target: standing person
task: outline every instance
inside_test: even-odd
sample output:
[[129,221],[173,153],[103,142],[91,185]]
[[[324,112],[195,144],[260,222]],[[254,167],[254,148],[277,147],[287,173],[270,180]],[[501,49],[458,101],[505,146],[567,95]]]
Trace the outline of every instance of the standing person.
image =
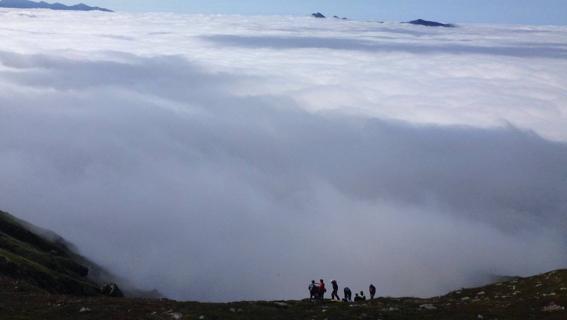
[[325,284],[323,280],[324,279],[320,279],[319,287],[320,295],[320,299],[323,300],[324,300],[324,296],[326,291]]
[[370,300],[373,300],[375,296],[376,292],[376,287],[372,284],[369,286]]
[[332,289],[333,287],[332,295],[332,299],[333,301],[336,297],[336,300],[340,301],[340,297],[338,295],[338,285],[336,280],[332,280]]
[[350,289],[351,288],[345,287],[344,290],[344,299],[342,299],[346,302],[352,302],[352,293]]
[[360,294],[360,300],[362,301],[366,301],[366,297],[363,291],[361,291]]
[[310,300],[312,300],[317,297],[316,296],[317,287],[315,281],[316,280],[312,280],[308,287],[308,288],[310,295]]

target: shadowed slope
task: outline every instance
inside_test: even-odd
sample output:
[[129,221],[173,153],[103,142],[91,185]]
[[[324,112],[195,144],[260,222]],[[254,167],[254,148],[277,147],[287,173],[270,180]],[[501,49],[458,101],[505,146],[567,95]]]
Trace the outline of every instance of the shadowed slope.
[[99,294],[98,285],[87,276],[94,276],[98,273],[103,273],[94,264],[75,253],[74,249],[59,236],[51,232],[43,230],[20,220],[0,210],[0,273],[17,279],[24,280],[34,285],[54,293],[85,295],[94,295]]

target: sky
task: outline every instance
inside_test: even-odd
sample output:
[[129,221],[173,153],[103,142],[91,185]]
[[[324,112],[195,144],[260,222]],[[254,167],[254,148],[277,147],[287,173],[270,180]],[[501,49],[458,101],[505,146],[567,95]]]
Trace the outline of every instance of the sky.
[[[393,21],[406,21],[420,18],[450,22],[459,22],[521,24],[555,24],[563,25],[567,24],[567,2],[563,0],[458,0],[353,0],[346,1],[338,0],[312,0],[308,1],[298,0],[274,1],[248,0],[212,0],[206,1],[190,0],[92,0],[88,4],[107,7],[118,10],[131,11],[165,11],[195,13],[270,15],[304,15],[319,11],[327,15],[333,15],[344,16],[359,19],[369,19]],[[75,3],[71,0],[64,3]]]
[[406,24],[314,19],[309,17],[266,17],[187,15],[168,13],[115,13],[1,9],[0,38],[0,209],[60,234],[78,247],[81,253],[144,290],[156,288],[171,298],[207,301],[304,298],[311,279],[334,279],[358,292],[373,282],[383,296],[431,296],[482,283],[495,275],[533,275],[567,266],[567,243],[567,126],[567,27],[466,25],[458,28],[431,28]]

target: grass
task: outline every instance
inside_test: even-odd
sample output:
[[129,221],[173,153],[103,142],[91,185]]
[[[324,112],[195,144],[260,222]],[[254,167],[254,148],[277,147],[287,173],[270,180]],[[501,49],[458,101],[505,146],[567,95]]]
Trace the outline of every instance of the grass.
[[98,293],[98,286],[87,278],[89,268],[79,262],[80,258],[65,245],[61,243],[51,241],[40,236],[29,230],[25,224],[12,216],[0,211],[0,274],[8,275],[16,279],[22,279],[54,293],[76,294],[83,295],[92,295]]

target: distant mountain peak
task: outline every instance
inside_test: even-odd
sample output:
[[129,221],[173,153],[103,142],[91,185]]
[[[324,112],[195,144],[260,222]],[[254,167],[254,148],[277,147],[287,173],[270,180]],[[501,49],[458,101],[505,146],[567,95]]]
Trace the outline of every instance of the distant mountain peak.
[[98,7],[89,6],[83,3],[81,3],[74,5],[67,5],[60,3],[50,3],[43,1],[38,2],[29,0],[0,0],[0,8],[7,8],[30,9],[49,9],[56,10],[79,11],[95,11],[112,12],[112,10],[104,8]]
[[315,12],[317,13],[313,13],[312,16],[312,17],[316,18],[320,18],[322,19],[326,18],[326,16],[319,12]]
[[432,27],[443,27],[452,28],[457,27],[453,24],[448,24],[432,21],[425,20],[421,19],[419,19],[407,22],[405,22],[409,24],[418,25]]

